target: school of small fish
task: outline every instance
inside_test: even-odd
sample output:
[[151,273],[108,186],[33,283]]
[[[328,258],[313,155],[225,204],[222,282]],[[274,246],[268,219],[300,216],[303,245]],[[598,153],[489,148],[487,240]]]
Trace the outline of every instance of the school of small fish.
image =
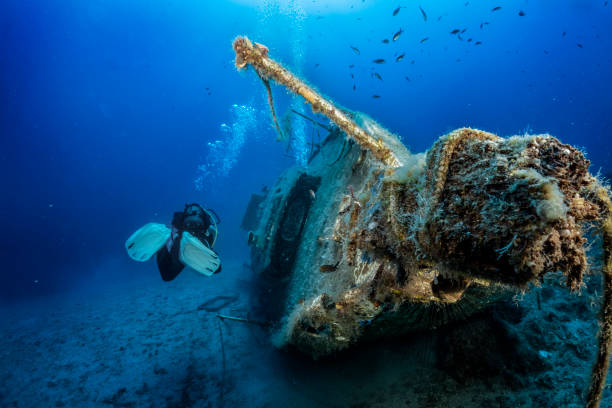
[[[476,46],[480,46],[484,43],[480,40],[476,40],[471,36],[466,39],[461,35],[466,33],[469,28],[461,27],[459,28],[455,27],[448,32],[457,39]],[[400,27],[390,38],[385,38],[380,41],[384,44],[397,43],[404,32],[403,28]],[[421,5],[417,5],[418,9],[423,19],[423,23],[428,21],[428,15],[425,9]],[[399,5],[391,13],[392,17],[397,17],[402,9],[407,9],[410,7]],[[396,63],[400,62],[406,57],[406,52],[403,52],[394,54],[394,59]],[[383,58],[375,58],[370,61],[376,65],[386,64],[387,59]],[[498,14],[498,12],[503,13],[503,7],[499,5],[490,9],[490,13]],[[371,69],[371,77],[383,81],[381,74]],[[353,45],[350,45],[350,49],[358,56],[362,55],[360,49]],[[482,21],[479,26],[480,30],[485,30],[483,29],[491,23],[488,21]],[[528,14],[522,9],[517,12],[519,17],[524,17]],[[418,44],[423,44],[429,41],[431,37],[423,37]],[[352,89],[357,90],[356,81],[353,81]],[[373,94],[372,98],[377,99],[382,96],[378,94]],[[403,76],[407,82],[411,82],[410,76]],[[583,48],[583,43],[576,43],[577,48]],[[470,2],[468,1],[464,3],[465,7],[469,6]],[[351,72],[351,78],[355,80],[355,75]],[[608,1],[604,1],[604,6],[608,6]],[[411,65],[415,65],[415,60],[411,60]],[[352,64],[348,67],[352,69],[356,66]],[[442,15],[437,18],[437,21],[441,21]],[[563,37],[567,36],[565,31],[562,34]],[[461,62],[460,57],[454,61]],[[544,50],[544,54],[548,54],[548,50]]]

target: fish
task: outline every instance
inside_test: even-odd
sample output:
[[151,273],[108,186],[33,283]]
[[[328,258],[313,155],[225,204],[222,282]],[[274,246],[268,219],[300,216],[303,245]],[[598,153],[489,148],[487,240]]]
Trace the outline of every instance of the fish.
[[583,45],[580,43],[578,43],[576,44],[578,48],[583,48]]
[[472,42],[472,38],[468,38],[467,42]]
[[360,51],[357,47],[351,46],[349,47],[358,55],[360,55]]
[[382,43],[387,44],[389,43],[389,40],[388,39],[384,39],[383,38]]
[[501,6],[497,6],[495,7],[491,10],[492,12],[500,10],[502,8]]
[[425,42],[430,38],[426,37],[424,38],[420,41],[421,44]]
[[354,68],[355,66],[356,65],[352,64],[348,66],[350,69]]
[[400,30],[393,35],[392,40],[395,41],[398,39],[399,39],[400,35],[404,32],[403,31],[400,27]]
[[316,68],[319,67],[320,64],[319,63],[315,63],[314,67]]
[[354,83],[352,89],[354,91],[356,90],[356,86]]
[[465,27],[461,32],[461,34],[465,33],[467,29]]
[[457,38],[462,41],[463,41],[463,39],[460,34],[456,36],[458,37]]
[[314,200],[316,199],[316,195],[314,191],[311,189],[310,188],[309,193],[311,197],[313,201]]
[[379,58],[380,59],[376,59],[371,62],[373,62],[377,64],[382,64],[386,63],[385,59]]
[[525,16],[525,12],[521,10],[520,10],[518,14],[520,16]]
[[340,263],[340,261],[339,261],[335,264],[329,264],[321,265],[320,268],[319,267],[321,273],[328,273],[336,271]]
[[406,53],[402,53],[402,54],[396,57],[395,62],[399,62],[404,58],[405,54]]
[[404,8],[401,6],[399,6],[393,11],[392,16],[396,16],[399,12],[401,8]]
[[473,44],[476,45],[480,45],[483,43],[481,41],[477,41]]
[[380,95],[375,94],[371,96],[373,97],[372,98],[376,99],[380,98]]
[[562,37],[565,37],[566,36],[566,32],[564,32],[566,31],[562,32]]
[[355,74],[351,73],[351,78],[354,79],[354,75]]
[[378,73],[377,72],[373,72],[372,75],[372,76],[377,78],[378,79],[382,81],[383,80],[382,76]]
[[405,80],[409,82],[412,80],[407,76],[405,76]]
[[459,29],[454,29],[449,33],[452,34],[456,34],[460,33],[461,30]]
[[419,8],[423,16],[425,22],[426,20],[427,22],[427,15],[426,13],[420,5],[419,4]]

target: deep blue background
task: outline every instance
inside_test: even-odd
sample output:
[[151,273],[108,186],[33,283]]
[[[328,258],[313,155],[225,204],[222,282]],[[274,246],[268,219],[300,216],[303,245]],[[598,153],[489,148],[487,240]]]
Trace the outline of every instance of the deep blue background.
[[[240,221],[251,193],[272,182],[280,170],[291,164],[270,125],[264,90],[251,71],[240,75],[233,66],[232,38],[242,33],[270,47],[270,53],[344,107],[365,112],[402,137],[411,150],[423,151],[439,136],[461,125],[476,127],[506,136],[525,131],[548,132],[568,143],[583,146],[593,163],[593,171],[610,168],[612,88],[612,8],[602,0],[544,1],[421,1],[428,18],[425,22],[416,2],[364,1],[285,1],[280,7],[269,1],[256,7],[244,1],[42,1],[4,0],[0,5],[0,153],[1,201],[0,298],[20,298],[107,283],[113,285],[156,272],[153,262],[138,265],[127,258],[122,245],[131,232],[148,221],[168,222],[172,212],[195,200],[216,209],[223,221],[217,247],[227,266],[249,261]],[[256,107],[261,124],[247,138],[233,172],[200,192],[193,188],[198,166],[207,155],[207,142],[225,138],[219,125],[232,122],[231,105],[246,104]],[[277,109],[282,115],[290,99],[276,86]],[[396,42],[381,43],[401,28],[405,31]],[[466,28],[461,41],[449,31]],[[374,58],[386,58],[386,65],[372,64]],[[398,3],[407,6],[391,16]],[[394,60],[401,52],[407,54],[398,64]],[[360,48],[360,56],[351,51],[350,45]],[[371,76],[376,70],[384,81]]]

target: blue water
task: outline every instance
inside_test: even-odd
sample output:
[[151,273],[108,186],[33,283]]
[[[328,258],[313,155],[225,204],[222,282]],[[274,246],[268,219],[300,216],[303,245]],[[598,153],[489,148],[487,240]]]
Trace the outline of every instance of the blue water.
[[[550,133],[567,143],[580,146],[592,161],[592,172],[611,173],[612,49],[612,6],[603,0],[533,1],[375,1],[371,0],[201,1],[141,1],[137,0],[47,1],[4,0],[0,4],[0,176],[2,181],[0,298],[7,303],[66,293],[111,289],[158,274],[154,263],[138,264],[127,259],[122,243],[135,229],[149,221],[166,223],[187,202],[199,202],[216,210],[222,220],[217,249],[227,267],[230,280],[243,272],[238,266],[250,262],[245,233],[238,227],[251,194],[272,183],[282,169],[304,161],[313,128],[293,116],[296,135],[288,154],[286,143],[278,142],[270,119],[264,87],[252,71],[236,72],[231,41],[239,34],[268,46],[271,55],[343,107],[364,112],[397,134],[412,151],[425,151],[438,137],[457,127],[472,126],[504,136],[522,133]],[[311,115],[309,108],[277,86],[272,85],[279,117],[292,107]],[[403,32],[397,40],[382,44],[401,28]],[[373,64],[376,58],[385,58],[387,64]],[[450,33],[453,29],[467,30],[459,36]],[[404,6],[394,17],[392,13],[398,5]],[[426,22],[417,5],[427,13]]]
[[[224,229],[217,248],[224,257],[246,257],[239,222],[250,193],[271,182],[279,170],[291,164],[269,121],[263,88],[251,73],[238,74],[234,68],[231,41],[238,34],[268,45],[272,54],[344,107],[367,113],[401,137],[413,151],[425,151],[438,136],[460,126],[476,127],[503,135],[530,132],[548,132],[568,143],[585,147],[595,170],[610,167],[611,153],[606,142],[611,131],[612,77],[612,8],[599,1],[502,2],[502,10],[490,11],[496,3],[488,1],[422,2],[428,18],[425,22],[417,6],[408,4],[392,17],[396,4],[383,1],[287,2],[224,1],[150,2],[129,1],[57,2],[7,0],[0,5],[1,83],[2,185],[3,265],[0,289],[2,297],[28,297],[64,289],[87,276],[87,270],[109,258],[124,257],[121,241],[146,220],[168,222],[171,213],[188,201],[198,201],[218,210]],[[220,126],[236,120],[232,104],[252,106],[258,123],[246,133],[230,170],[200,191],[195,188],[199,165],[203,165],[211,143],[229,136]],[[291,101],[276,87],[278,110],[282,113]],[[396,42],[382,44],[401,28],[404,32]],[[449,31],[466,28],[462,42]],[[377,57],[389,60],[384,66],[371,63]],[[370,75],[373,69],[383,77],[382,81]],[[393,56],[407,54],[398,64]],[[350,46],[360,49],[357,56]]]

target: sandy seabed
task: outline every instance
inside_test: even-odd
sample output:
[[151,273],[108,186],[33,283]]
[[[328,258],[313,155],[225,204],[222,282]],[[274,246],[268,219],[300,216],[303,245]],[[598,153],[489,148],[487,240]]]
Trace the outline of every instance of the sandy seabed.
[[[527,292],[516,306],[511,301],[496,311],[440,331],[415,334],[403,339],[364,345],[326,361],[315,361],[273,348],[264,329],[254,325],[217,319],[216,313],[252,318],[249,285],[243,269],[227,267],[222,274],[207,279],[185,270],[173,283],[163,283],[155,274],[138,285],[118,286],[2,306],[0,317],[0,407],[427,407],[582,407],[595,351],[598,309],[597,282],[577,297],[555,283]],[[602,407],[612,407],[612,390],[608,384]]]

